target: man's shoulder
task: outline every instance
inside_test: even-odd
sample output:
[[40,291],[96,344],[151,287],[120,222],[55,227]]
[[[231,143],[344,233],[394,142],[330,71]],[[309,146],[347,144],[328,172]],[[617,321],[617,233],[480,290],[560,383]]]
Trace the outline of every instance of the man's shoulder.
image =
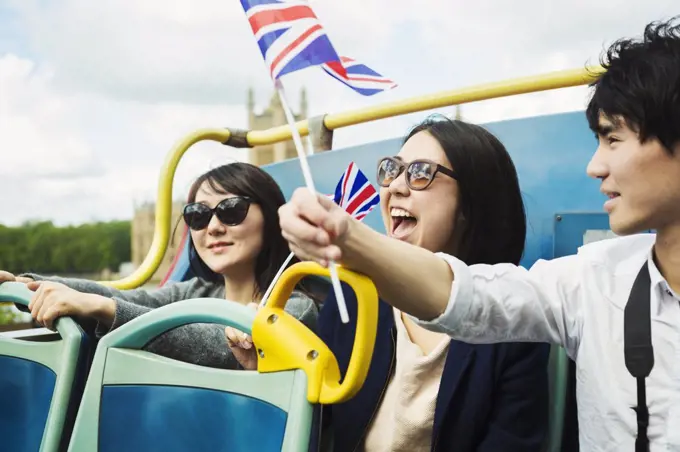
[[631,259],[636,259],[640,257],[645,259],[648,255],[655,242],[656,235],[649,233],[642,233],[633,235],[616,237],[589,243],[578,248],[578,256],[583,259],[596,263],[611,265],[615,265],[623,263]]
[[531,268],[532,272],[550,275],[560,275],[560,279],[571,282],[575,285],[581,285],[584,275],[626,275],[637,272],[649,256],[656,239],[655,234],[649,234],[645,233],[611,238],[589,243],[581,246],[576,254],[564,256],[550,260],[539,260]]
[[577,258],[587,268],[591,270],[599,270],[611,275],[623,275],[636,274],[649,257],[657,236],[650,233],[641,233],[632,235],[613,238],[590,243],[579,248]]

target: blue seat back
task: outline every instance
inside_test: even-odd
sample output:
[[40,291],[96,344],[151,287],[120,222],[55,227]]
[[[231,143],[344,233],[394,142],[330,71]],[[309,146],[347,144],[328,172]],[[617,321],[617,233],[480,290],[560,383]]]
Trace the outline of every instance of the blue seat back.
[[154,310],[129,322],[102,338],[97,349],[68,450],[72,452],[87,450],[136,452],[202,450],[239,452],[254,451],[272,451],[308,452],[312,426],[313,407],[307,400],[307,379],[303,371],[295,370],[263,374],[253,371],[213,369],[166,358],[141,350],[145,344],[167,331],[187,323],[221,323],[249,333],[256,312],[239,304],[219,299],[198,299],[178,302]]
[[[14,452],[34,451],[49,452],[61,450],[68,442],[87,374],[91,349],[90,339],[80,327],[70,318],[60,318],[56,323],[57,333],[22,332],[0,335],[0,436],[3,450],[10,450]],[[0,287],[0,301],[9,301],[27,305],[32,294],[22,283],[2,283]]]

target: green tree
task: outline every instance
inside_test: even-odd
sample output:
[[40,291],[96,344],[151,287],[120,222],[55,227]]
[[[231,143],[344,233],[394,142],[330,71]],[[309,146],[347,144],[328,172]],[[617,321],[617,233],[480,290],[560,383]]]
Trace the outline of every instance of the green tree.
[[129,221],[114,221],[63,227],[56,227],[50,222],[30,222],[18,227],[9,227],[0,225],[0,269],[16,273],[31,271],[39,273],[92,273],[99,272],[106,268],[116,271],[121,263],[129,261],[131,257],[131,233]]

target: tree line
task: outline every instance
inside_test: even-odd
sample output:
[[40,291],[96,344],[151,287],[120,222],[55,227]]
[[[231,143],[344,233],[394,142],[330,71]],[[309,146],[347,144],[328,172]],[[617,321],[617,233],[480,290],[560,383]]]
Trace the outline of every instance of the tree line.
[[117,271],[121,263],[129,262],[131,258],[131,227],[129,221],[116,221],[85,224],[75,226],[59,227],[48,221],[27,223],[21,226],[11,227],[0,225],[0,269],[16,274],[26,272],[54,274],[82,274],[100,272],[105,269]]

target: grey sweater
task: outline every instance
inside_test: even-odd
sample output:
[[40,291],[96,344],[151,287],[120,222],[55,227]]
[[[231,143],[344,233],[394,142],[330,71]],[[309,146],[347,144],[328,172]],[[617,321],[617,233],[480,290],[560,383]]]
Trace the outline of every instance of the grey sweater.
[[[37,281],[51,281],[61,283],[77,291],[105,296],[114,299],[117,307],[111,328],[107,328],[98,323],[95,334],[99,337],[139,316],[159,307],[179,301],[196,298],[225,298],[225,286],[197,278],[182,282],[170,284],[161,288],[151,289],[117,290],[91,281],[72,278],[48,277],[36,274],[29,273],[20,276],[27,276]],[[167,332],[148,343],[144,350],[160,355],[186,362],[205,366],[228,369],[241,369],[240,365],[233,355],[227,344],[224,325],[197,323],[180,326]],[[318,309],[312,299],[300,292],[294,291],[286,305],[285,310],[298,319],[314,332],[318,315]]]

